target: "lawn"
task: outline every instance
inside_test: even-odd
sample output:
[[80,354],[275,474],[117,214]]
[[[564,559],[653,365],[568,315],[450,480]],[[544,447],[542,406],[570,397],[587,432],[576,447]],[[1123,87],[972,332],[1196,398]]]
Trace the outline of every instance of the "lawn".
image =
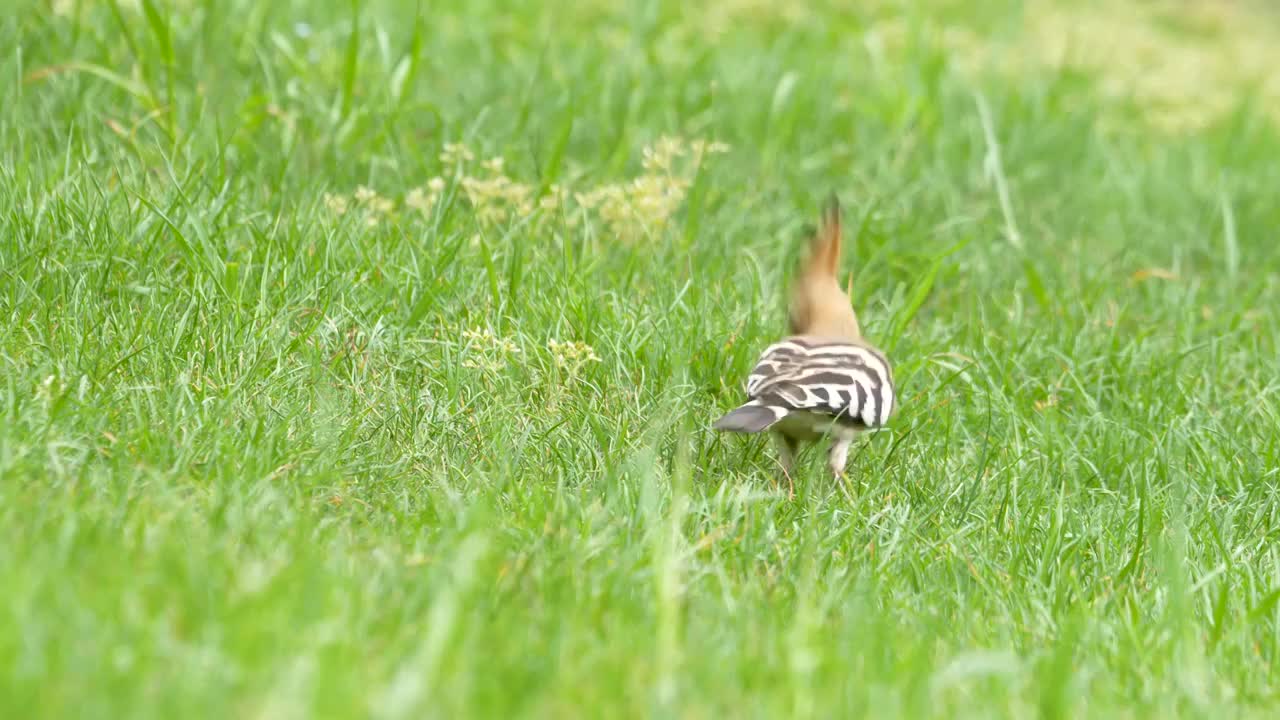
[[[0,717],[15,718],[293,718],[1274,717],[1280,702],[1280,426],[1280,75],[1280,14],[1243,0],[1202,2],[612,2],[151,0],[20,0],[0,21]],[[820,451],[803,455],[794,499],[775,481],[772,449],[763,438],[717,435],[709,424],[739,402],[754,357],[785,328],[785,290],[805,233],[832,191],[847,211],[845,264],[865,333],[893,359],[903,406],[891,426],[854,446],[847,487],[827,476]]]

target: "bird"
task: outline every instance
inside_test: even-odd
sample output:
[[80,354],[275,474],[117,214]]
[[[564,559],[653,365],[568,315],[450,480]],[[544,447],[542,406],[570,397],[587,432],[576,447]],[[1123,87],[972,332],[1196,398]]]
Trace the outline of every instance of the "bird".
[[859,433],[883,427],[898,413],[892,367],[885,353],[864,338],[851,300],[852,282],[842,289],[837,278],[841,252],[842,223],[840,202],[833,193],[825,203],[818,228],[810,235],[808,257],[803,259],[791,282],[786,336],[764,348],[746,381],[747,401],[714,421],[713,428],[717,431],[754,434],[768,431],[776,442],[780,467],[794,493],[793,469],[799,446],[829,437],[827,467],[837,481],[844,479],[849,448]]

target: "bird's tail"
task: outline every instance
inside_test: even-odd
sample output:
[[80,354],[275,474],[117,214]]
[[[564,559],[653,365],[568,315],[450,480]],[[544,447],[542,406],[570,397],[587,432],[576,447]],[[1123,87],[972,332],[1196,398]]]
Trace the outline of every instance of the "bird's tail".
[[720,418],[713,425],[714,429],[722,431],[748,433],[757,433],[767,429],[787,414],[787,410],[781,407],[766,405],[757,400],[753,400],[731,411]]

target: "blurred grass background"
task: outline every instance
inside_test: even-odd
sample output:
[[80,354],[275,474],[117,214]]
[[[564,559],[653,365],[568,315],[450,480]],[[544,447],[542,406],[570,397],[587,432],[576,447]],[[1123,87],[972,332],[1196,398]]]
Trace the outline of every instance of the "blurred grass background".
[[[1090,2],[534,2],[23,0],[0,28],[0,584],[0,715],[46,717],[1271,717],[1275,709],[1280,559],[1277,555],[1277,270],[1280,19],[1269,5],[1240,2]],[[712,434],[709,422],[737,402],[754,356],[783,330],[783,292],[803,229],[834,190],[849,213],[846,263],[866,333],[894,359],[905,404],[894,426],[854,449],[849,496],[808,456],[795,500],[775,485],[765,442]]]

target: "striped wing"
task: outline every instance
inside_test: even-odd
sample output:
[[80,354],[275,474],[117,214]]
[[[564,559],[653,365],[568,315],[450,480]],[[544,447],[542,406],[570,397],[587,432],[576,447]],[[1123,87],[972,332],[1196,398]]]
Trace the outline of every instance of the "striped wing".
[[761,355],[747,381],[747,393],[751,400],[750,405],[766,409],[778,419],[799,411],[832,416],[839,422],[857,427],[876,428],[886,424],[892,415],[896,401],[891,369],[886,357],[879,351],[866,345],[845,341],[793,337],[771,345]]

